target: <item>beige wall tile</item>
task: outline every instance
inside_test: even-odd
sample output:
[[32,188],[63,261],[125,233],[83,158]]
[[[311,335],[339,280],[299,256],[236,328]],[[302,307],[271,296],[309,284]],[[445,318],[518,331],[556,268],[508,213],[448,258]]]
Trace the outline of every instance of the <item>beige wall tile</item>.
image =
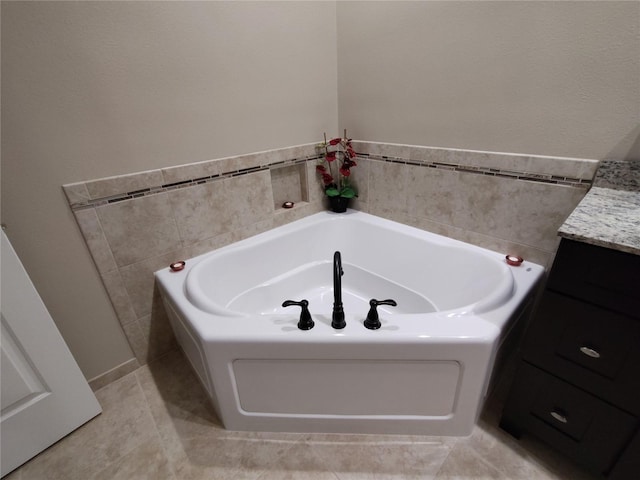
[[533,247],[529,245],[521,244],[508,239],[502,239],[468,230],[450,225],[434,222],[424,218],[412,217],[408,217],[403,220],[403,223],[431,232],[494,251],[500,253],[518,255],[526,260],[540,265],[546,268],[552,256],[552,252],[547,251]]
[[357,152],[374,155],[394,157],[416,161],[449,163],[457,165],[484,168],[492,168],[517,172],[550,175],[588,180],[592,179],[599,164],[598,160],[575,158],[540,156],[521,154],[455,149],[448,149],[408,145],[396,145],[371,142],[355,141],[354,146]]
[[262,220],[266,217],[273,215],[273,197],[270,182],[269,171],[263,171],[247,175],[240,176],[225,180],[225,187],[227,190],[226,208],[231,212],[231,224],[232,228],[236,228],[253,224]]
[[484,175],[409,166],[407,193],[408,214],[444,224],[525,245],[549,252],[555,249],[557,242],[557,229],[585,194],[585,189],[542,183],[500,178]]
[[370,155],[375,155],[378,151],[378,143],[361,140],[354,140],[352,143],[354,150],[358,153]]
[[371,164],[370,160],[363,158],[356,158],[357,166],[352,169],[350,178],[357,191],[358,195],[357,199],[362,202],[368,202],[369,183],[369,179]]
[[137,317],[128,293],[123,282],[121,274],[119,270],[115,270],[101,275],[102,280],[121,325],[127,324],[136,320]]
[[288,201],[299,202],[303,200],[303,188],[305,166],[303,165],[292,165],[270,170],[271,182],[274,200],[274,209],[280,208],[283,203]]
[[179,189],[168,193],[179,232],[181,237],[187,245],[207,238],[214,237],[228,230],[228,225],[230,221],[230,212],[225,209],[226,193],[223,180]]
[[148,171],[125,175],[111,177],[85,182],[88,191],[92,199],[102,198],[119,194],[136,191],[147,188],[160,186],[164,183],[161,170],[151,170]]
[[91,198],[84,182],[80,183],[77,183],[65,185],[62,187],[65,194],[69,203],[72,207],[78,204],[84,203],[90,200]]
[[457,226],[456,218],[459,214],[458,210],[461,208],[460,195],[459,172],[422,167],[406,166],[407,174],[406,192],[407,200],[406,214],[430,219],[436,222]]
[[125,266],[120,268],[120,273],[129,298],[138,319],[152,312],[154,285],[155,281],[153,273],[161,268],[168,267],[171,263],[185,259],[189,249],[179,249],[162,255],[147,258],[137,263]]
[[482,228],[471,229],[478,232],[532,246],[549,252],[554,251],[557,246],[557,231],[569,214],[586,194],[586,190],[558,185],[552,185],[522,181],[505,182],[500,201],[494,204],[494,220],[482,223]]
[[221,173],[219,169],[219,163],[215,160],[211,160],[209,161],[201,162],[185,165],[163,168],[162,173],[164,181],[163,184],[169,184],[211,176]]
[[289,158],[301,158],[313,156],[317,154],[318,152],[317,146],[319,142],[317,143],[311,143],[294,146],[286,149],[289,155]]
[[227,173],[237,171],[243,169],[251,168],[260,166],[262,162],[271,163],[267,154],[246,154],[248,155],[243,155],[224,158],[217,160],[217,166],[221,174],[222,173]]
[[148,337],[145,334],[138,321],[134,321],[123,326],[123,330],[138,362],[142,365],[146,364],[148,355],[149,345]]
[[161,296],[157,286],[154,286],[153,292],[152,309],[151,314],[144,316],[139,319],[139,324],[145,335],[148,339],[148,348],[147,359],[150,361],[156,359],[170,351],[177,348],[176,340],[163,304]]
[[226,232],[215,236],[206,238],[203,240],[196,242],[185,247],[185,258],[182,260],[198,256],[222,247],[233,242],[233,237],[232,232]]
[[[230,236],[231,244],[259,234],[274,228],[274,216],[269,216],[267,219],[238,228],[230,232]],[[294,209],[285,211],[293,213],[296,211],[294,206]],[[297,211],[298,212],[302,211],[299,207]]]
[[372,209],[380,208],[402,212],[406,211],[407,205],[407,176],[408,170],[405,165],[371,160],[369,164],[369,173],[368,202]]
[[251,174],[243,175],[196,186],[169,192],[176,220],[182,239],[188,244],[196,242],[244,226],[254,223],[272,215],[274,202],[271,191],[270,176],[268,171],[262,171]]
[[151,361],[160,357],[177,348],[176,340],[171,327],[164,312],[164,306],[162,310],[154,311],[154,314],[142,317],[138,322],[141,329],[146,340],[147,348],[147,354],[146,361]]
[[322,183],[316,169],[317,162],[307,162],[307,179],[309,190],[309,203],[323,203],[325,196],[323,188]]
[[102,274],[115,270],[117,267],[115,260],[98,217],[95,209],[91,208],[74,211],[74,215],[89,249],[98,271]]
[[163,193],[125,201],[95,208],[118,266],[125,266],[139,261],[154,255],[158,255],[180,247],[181,242],[177,227],[173,219],[171,207],[167,193]]
[[281,225],[287,224],[294,221],[325,210],[327,210],[322,203],[304,203],[297,205],[292,209],[282,209],[276,212],[271,223],[271,229]]

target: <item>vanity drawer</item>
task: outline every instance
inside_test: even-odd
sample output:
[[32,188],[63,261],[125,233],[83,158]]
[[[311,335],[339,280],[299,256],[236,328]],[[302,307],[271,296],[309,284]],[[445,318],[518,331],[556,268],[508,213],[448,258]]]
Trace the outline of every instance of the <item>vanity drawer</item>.
[[523,358],[529,362],[564,379],[570,379],[571,383],[632,413],[640,415],[640,390],[636,387],[640,375],[640,323],[626,316],[546,290],[523,346]]
[[564,239],[562,239],[549,279],[547,288],[599,305],[634,318],[640,319],[640,297],[638,293],[640,282],[640,256]]
[[504,410],[501,426],[512,433],[526,431],[540,438],[561,452],[597,472],[606,473],[611,469],[616,459],[634,433],[638,423],[636,418],[553,376],[522,361],[522,363]]

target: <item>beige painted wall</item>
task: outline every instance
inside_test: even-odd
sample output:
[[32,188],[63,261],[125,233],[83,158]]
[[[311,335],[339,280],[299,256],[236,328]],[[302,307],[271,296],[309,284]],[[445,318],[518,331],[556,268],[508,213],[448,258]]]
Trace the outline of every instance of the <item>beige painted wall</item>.
[[86,377],[92,378],[133,357],[61,189],[62,184],[316,141],[326,132],[337,132],[337,100],[335,3],[328,2],[2,2],[2,222],[7,224],[10,238]]
[[640,2],[560,2],[556,1],[468,2],[338,2],[338,40],[339,120],[341,128],[347,127],[354,138],[373,141],[583,158],[640,158]]

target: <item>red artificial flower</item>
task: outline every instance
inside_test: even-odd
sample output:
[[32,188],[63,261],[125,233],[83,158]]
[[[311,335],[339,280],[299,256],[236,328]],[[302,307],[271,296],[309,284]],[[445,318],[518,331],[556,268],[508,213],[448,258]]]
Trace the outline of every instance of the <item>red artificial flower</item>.
[[342,139],[340,138],[335,138],[331,140],[330,139],[329,145],[334,146],[340,143]]
[[323,181],[325,185],[329,185],[329,184],[333,183],[333,178],[330,174],[326,173],[322,173],[321,176]]
[[347,146],[347,147],[346,151],[349,157],[354,158],[355,158],[357,154],[354,149],[350,146]]
[[326,159],[328,162],[332,162],[333,161],[336,159],[336,152],[327,152],[326,155]]
[[343,168],[342,166],[339,171],[343,176],[347,177],[350,175],[350,171],[348,166],[344,165],[343,164]]
[[326,172],[326,169],[324,165],[316,165],[316,170],[320,173]]
[[354,161],[350,159],[345,159],[343,165],[344,167],[349,168],[354,167],[352,166],[357,166],[357,163]]

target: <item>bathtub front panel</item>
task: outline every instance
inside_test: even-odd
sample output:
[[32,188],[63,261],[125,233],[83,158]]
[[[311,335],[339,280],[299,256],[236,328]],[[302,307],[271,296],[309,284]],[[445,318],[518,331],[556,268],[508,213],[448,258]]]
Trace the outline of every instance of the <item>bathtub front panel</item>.
[[301,415],[324,416],[354,415],[363,416],[373,415],[391,418],[397,416],[424,416],[443,417],[452,414],[457,393],[460,373],[460,363],[453,361],[437,361],[419,360],[413,361],[298,359],[238,359],[233,362],[233,371],[240,408],[243,412],[278,415]]

